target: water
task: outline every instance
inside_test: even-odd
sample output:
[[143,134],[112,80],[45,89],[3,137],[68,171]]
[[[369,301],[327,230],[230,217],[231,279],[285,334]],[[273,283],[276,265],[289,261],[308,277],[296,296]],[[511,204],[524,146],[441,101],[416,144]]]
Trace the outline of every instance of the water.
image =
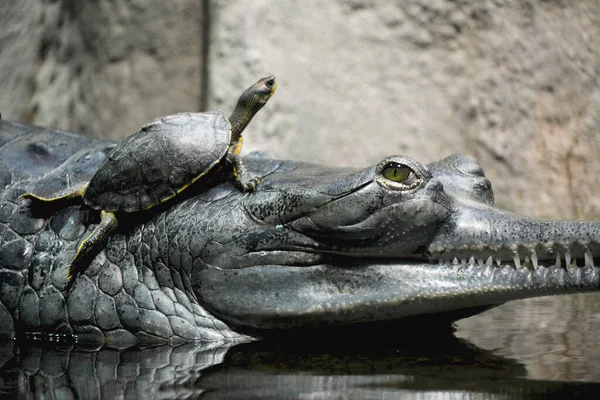
[[[427,399],[482,398],[549,398],[598,397],[600,390],[600,294],[531,299],[509,303],[480,315],[459,322],[455,333],[439,331],[405,335],[401,332],[389,332],[366,337],[340,333],[338,338],[328,341],[318,336],[306,335],[287,341],[268,340],[242,344],[227,348],[202,344],[117,351],[109,349],[94,350],[52,345],[42,347],[28,343],[20,347],[11,341],[0,346],[0,397],[41,398],[133,398],[156,399],[166,398],[241,399],[378,399],[411,398]],[[408,333],[417,329],[407,325],[401,329]]]

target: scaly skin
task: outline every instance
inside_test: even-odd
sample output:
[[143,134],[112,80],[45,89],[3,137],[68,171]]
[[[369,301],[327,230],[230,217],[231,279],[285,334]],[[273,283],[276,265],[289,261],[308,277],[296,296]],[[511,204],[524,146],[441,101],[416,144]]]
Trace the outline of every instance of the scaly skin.
[[[81,205],[66,203],[55,209],[33,209],[31,201],[18,202],[19,195],[30,190],[57,192],[83,186],[112,145],[65,133],[0,121],[0,268],[0,319],[7,322],[0,327],[0,336],[60,336],[124,347],[137,343],[196,340],[234,341],[280,329],[340,326],[357,323],[372,324],[414,316],[428,316],[440,325],[514,299],[599,290],[599,270],[591,265],[600,254],[600,223],[540,221],[495,209],[490,184],[474,159],[455,155],[428,166],[397,155],[365,169],[332,168],[274,160],[258,154],[244,159],[250,170],[265,179],[255,193],[242,193],[226,182],[203,193],[199,190],[149,212],[133,216],[67,291],[66,269],[81,239],[93,228],[99,216]],[[409,190],[382,177],[390,162],[407,166],[413,171]],[[577,260],[579,267],[565,268],[565,259]],[[554,266],[558,254],[562,264]]]

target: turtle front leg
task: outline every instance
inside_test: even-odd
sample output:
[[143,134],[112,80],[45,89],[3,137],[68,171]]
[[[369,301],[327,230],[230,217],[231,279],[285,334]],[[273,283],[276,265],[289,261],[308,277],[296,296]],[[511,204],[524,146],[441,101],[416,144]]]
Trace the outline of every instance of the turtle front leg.
[[103,211],[101,215],[101,220],[97,227],[93,230],[91,234],[81,242],[73,259],[68,269],[67,280],[70,280],[78,274],[84,271],[86,267],[105,245],[109,237],[111,237],[113,233],[119,225],[117,218],[113,213]]
[[233,165],[233,169],[236,179],[242,187],[244,192],[253,192],[261,181],[263,180],[259,177],[253,177],[248,171],[241,158],[238,154],[228,153],[226,159]]

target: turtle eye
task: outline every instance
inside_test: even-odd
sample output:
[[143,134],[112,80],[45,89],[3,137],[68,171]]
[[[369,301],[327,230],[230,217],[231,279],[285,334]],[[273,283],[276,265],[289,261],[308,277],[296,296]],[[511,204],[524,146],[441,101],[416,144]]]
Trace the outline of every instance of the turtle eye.
[[265,83],[267,87],[267,88],[272,89],[274,87],[275,83],[275,77],[273,76],[269,76],[271,77],[266,78]]
[[379,183],[390,189],[399,190],[409,190],[418,186],[421,181],[410,167],[401,163],[393,161],[390,161],[381,168]]

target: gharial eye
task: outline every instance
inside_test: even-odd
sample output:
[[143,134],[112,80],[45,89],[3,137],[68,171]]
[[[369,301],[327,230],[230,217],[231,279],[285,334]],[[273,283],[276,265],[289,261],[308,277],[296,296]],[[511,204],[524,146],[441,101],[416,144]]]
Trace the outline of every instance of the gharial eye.
[[397,190],[409,190],[418,186],[421,182],[421,181],[412,169],[407,165],[394,161],[388,161],[380,170],[380,177],[377,182],[390,189]]
[[406,165],[394,162],[391,162],[383,168],[382,173],[383,177],[394,182],[400,183],[404,183],[414,172]]

